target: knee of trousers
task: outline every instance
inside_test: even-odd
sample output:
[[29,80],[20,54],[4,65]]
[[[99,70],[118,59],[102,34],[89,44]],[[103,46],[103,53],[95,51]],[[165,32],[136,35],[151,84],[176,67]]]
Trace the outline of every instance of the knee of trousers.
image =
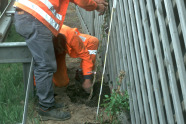
[[48,65],[49,69],[49,71],[56,72],[57,70],[57,65],[56,61],[54,61]]
[[56,61],[52,60],[54,61],[46,62],[36,62],[35,65],[35,69],[39,72],[52,72],[53,73],[57,71],[57,66]]
[[56,72],[57,70],[57,65],[56,60],[54,60],[46,64],[46,68],[47,70],[45,71]]

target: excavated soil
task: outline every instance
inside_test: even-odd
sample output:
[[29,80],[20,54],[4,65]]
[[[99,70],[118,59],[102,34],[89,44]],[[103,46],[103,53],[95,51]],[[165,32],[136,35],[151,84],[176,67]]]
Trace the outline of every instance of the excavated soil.
[[[89,95],[84,92],[79,86],[79,82],[75,80],[75,73],[77,68],[79,68],[80,63],[80,59],[74,59],[67,56],[66,59],[67,68],[69,79],[70,77],[70,82],[68,86],[66,87],[58,88],[60,87],[55,87],[55,94],[56,94],[55,98],[58,103],[64,103],[68,106],[62,109],[71,112],[71,119],[64,121],[43,121],[40,123],[45,124],[99,124],[99,122],[96,122],[96,114],[98,102],[99,95],[100,89],[100,82],[98,78],[97,81],[94,86],[94,92],[91,100],[87,101]],[[71,27],[77,27],[81,32],[82,30],[80,24],[80,22],[75,11],[75,6],[72,4],[70,4],[67,13],[66,18],[64,24],[65,24]],[[102,104],[103,100],[105,94],[110,94],[110,90],[108,86],[107,85],[103,85],[103,93],[101,98],[101,102]],[[107,123],[108,118],[104,113],[104,120],[103,120],[105,124]],[[99,113],[102,113],[103,109],[101,107]],[[99,73],[98,72],[98,77],[101,77]]]

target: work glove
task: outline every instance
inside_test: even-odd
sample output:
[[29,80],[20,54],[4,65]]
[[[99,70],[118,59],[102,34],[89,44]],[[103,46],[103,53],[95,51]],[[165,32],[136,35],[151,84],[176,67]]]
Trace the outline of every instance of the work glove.
[[82,85],[82,88],[87,92],[85,93],[89,93],[90,95],[92,84],[92,83],[91,79],[85,79]]

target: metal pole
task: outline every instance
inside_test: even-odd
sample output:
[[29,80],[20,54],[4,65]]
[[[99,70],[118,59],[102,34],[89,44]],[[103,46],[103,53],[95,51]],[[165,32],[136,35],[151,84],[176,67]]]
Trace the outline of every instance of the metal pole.
[[25,100],[24,109],[23,115],[22,124],[26,124],[27,113],[28,105],[29,93],[30,91],[31,81],[33,84],[32,80],[33,76],[32,78],[33,70],[33,59],[32,57],[31,64],[29,74],[27,87],[26,92]]

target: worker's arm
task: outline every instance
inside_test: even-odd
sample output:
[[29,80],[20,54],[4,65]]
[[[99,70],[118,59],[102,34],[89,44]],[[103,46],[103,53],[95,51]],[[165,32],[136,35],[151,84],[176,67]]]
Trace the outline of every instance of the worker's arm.
[[89,53],[87,49],[84,45],[81,39],[78,35],[74,33],[74,35],[70,43],[71,48],[75,51],[78,57],[82,59],[82,67],[84,78],[85,79],[90,79],[92,74],[93,67],[93,63]]
[[82,59],[82,67],[84,79],[85,79],[82,85],[83,89],[88,93],[90,93],[92,84],[91,79],[93,67],[93,62],[87,49],[84,45],[81,39],[78,35],[74,34],[74,36],[70,43],[71,46],[74,51],[77,51],[75,52],[79,55],[77,56]]

